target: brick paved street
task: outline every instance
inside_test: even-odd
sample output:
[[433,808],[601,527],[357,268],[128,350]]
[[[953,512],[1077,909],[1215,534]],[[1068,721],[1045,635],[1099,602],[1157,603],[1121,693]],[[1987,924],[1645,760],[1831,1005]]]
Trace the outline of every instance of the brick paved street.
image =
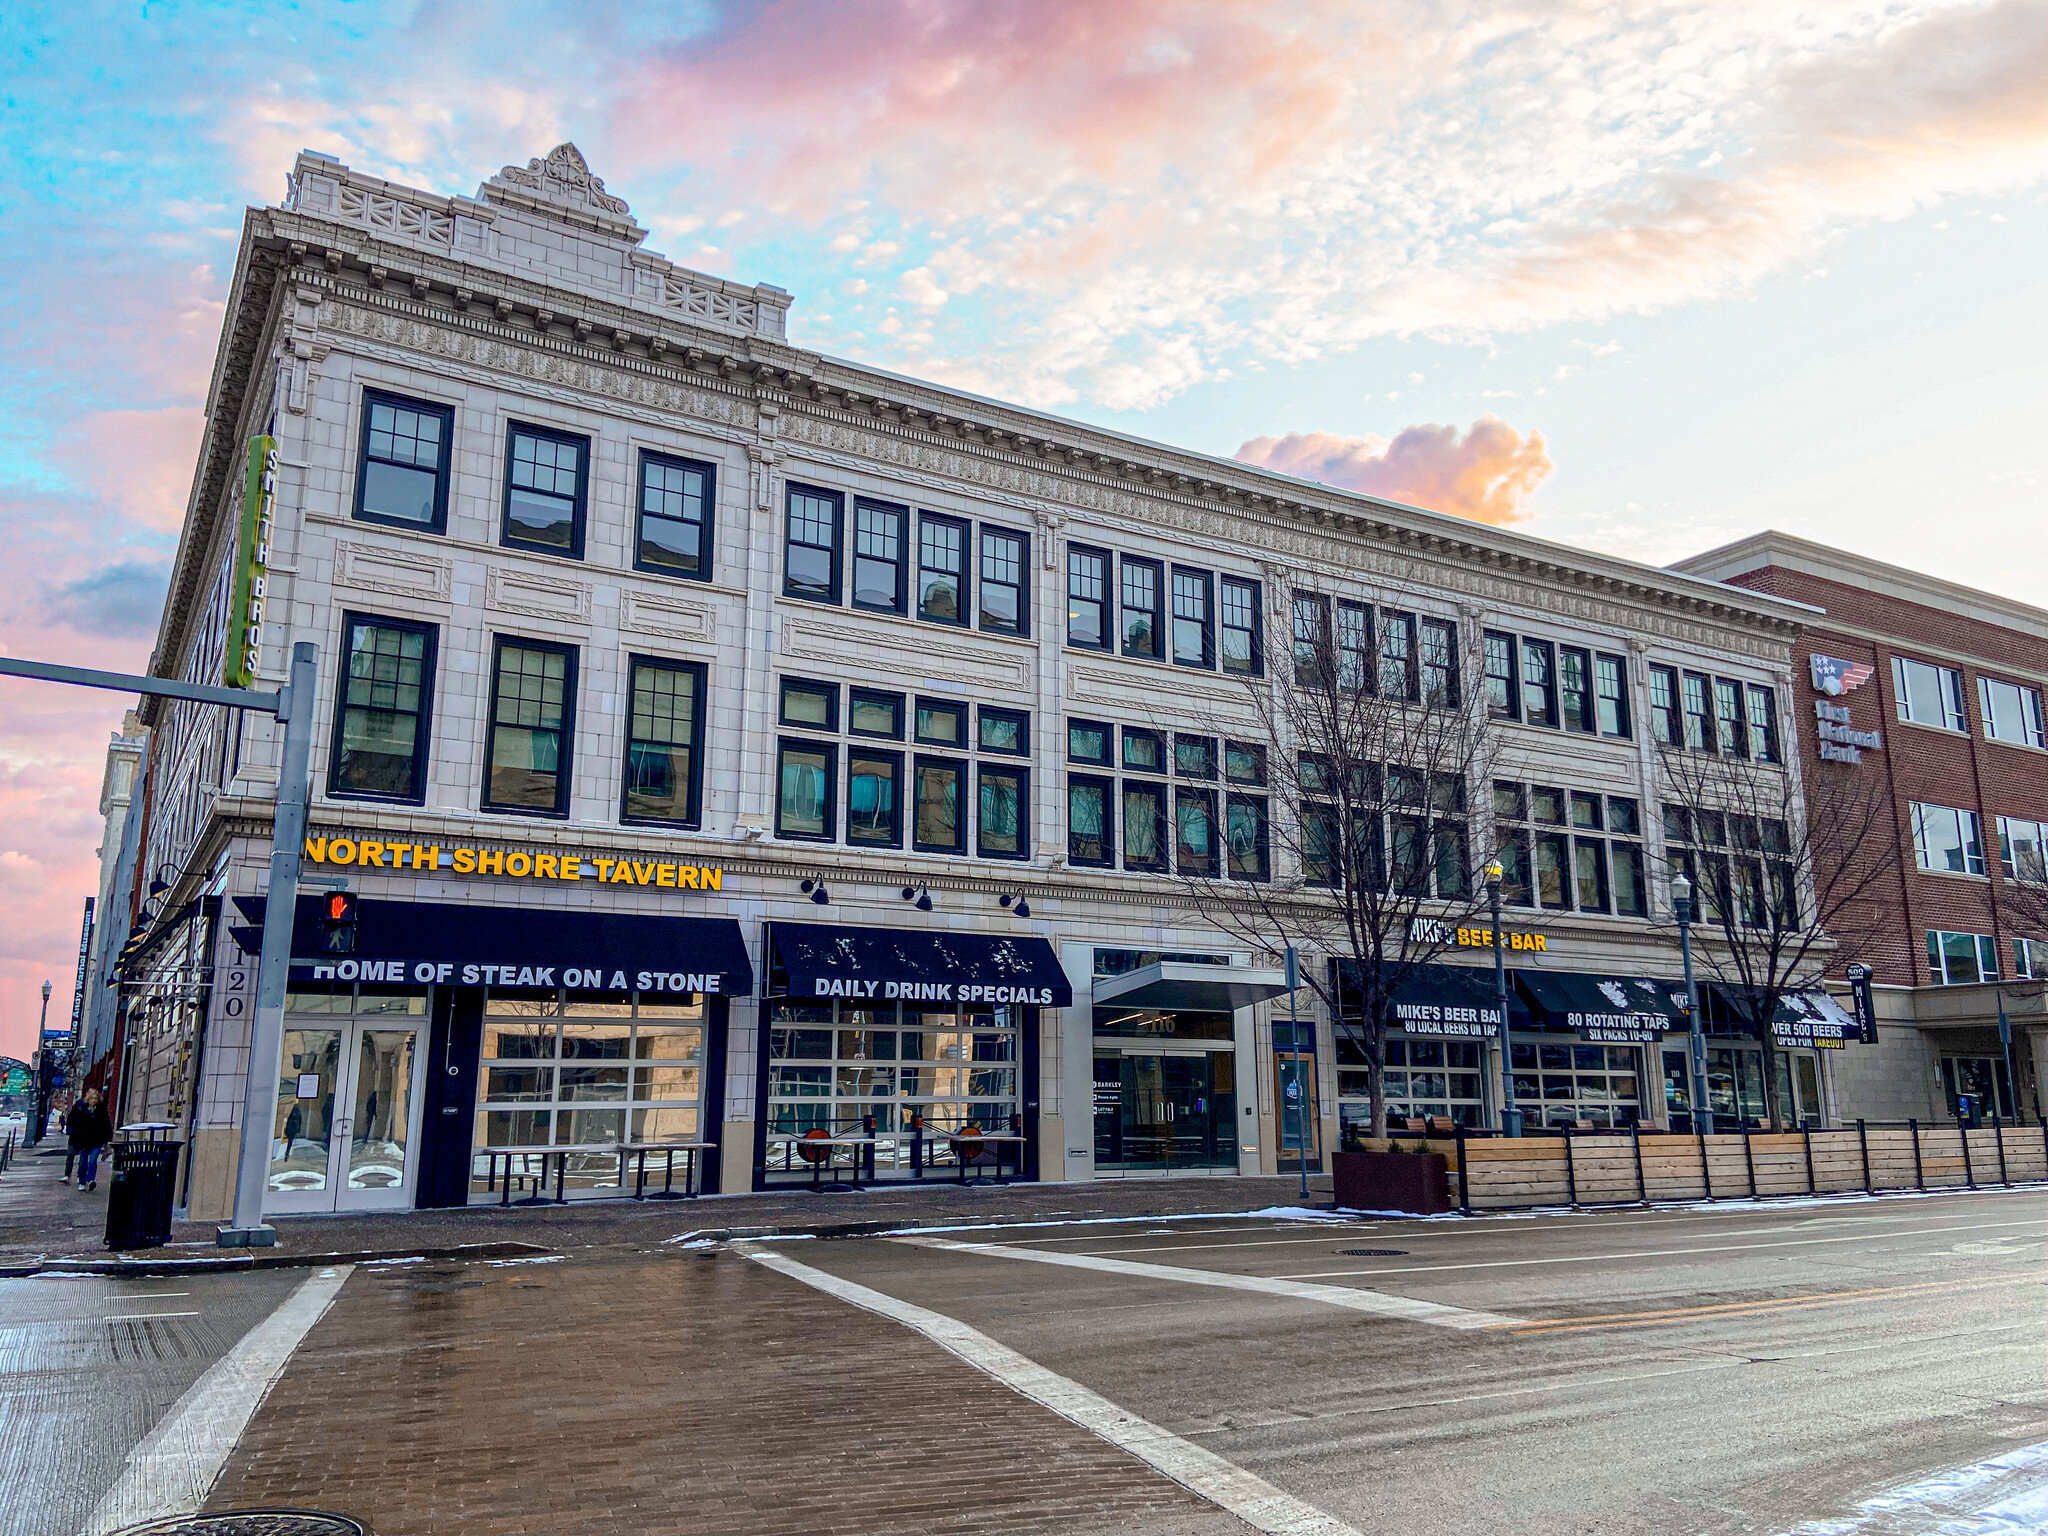
[[212,1497],[211,1508],[288,1504],[339,1510],[367,1519],[380,1536],[530,1536],[576,1531],[602,1536],[808,1536],[1010,1531],[1225,1536],[1245,1527],[1126,1455],[895,1325],[826,1298],[732,1253],[534,1263],[359,1267],[245,1434]]

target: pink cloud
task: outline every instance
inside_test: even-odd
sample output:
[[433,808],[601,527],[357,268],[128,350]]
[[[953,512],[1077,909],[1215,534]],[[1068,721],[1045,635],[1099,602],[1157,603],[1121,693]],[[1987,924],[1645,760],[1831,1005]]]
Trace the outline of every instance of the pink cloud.
[[1321,432],[1256,437],[1242,445],[1234,455],[1238,460],[1282,473],[1503,527],[1530,519],[1526,502],[1553,468],[1541,432],[1531,430],[1526,437],[1490,414],[1476,422],[1462,438],[1452,425],[1414,425],[1389,440],[1375,435],[1348,437]]

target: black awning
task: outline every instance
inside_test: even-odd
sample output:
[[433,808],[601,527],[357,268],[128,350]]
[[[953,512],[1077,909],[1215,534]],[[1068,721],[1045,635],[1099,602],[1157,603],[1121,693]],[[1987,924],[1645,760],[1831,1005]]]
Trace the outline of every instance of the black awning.
[[1571,1030],[1585,1040],[1615,1043],[1645,1043],[1657,1041],[1666,1031],[1684,1028],[1685,1018],[1672,984],[1652,979],[1521,969],[1513,973],[1516,984],[1544,1023]]
[[1421,965],[1414,967],[1394,992],[1389,1026],[1411,1035],[1480,1038],[1497,1035],[1501,1021],[1493,970],[1467,966]]
[[585,990],[749,995],[754,983],[740,928],[734,920],[498,906],[413,903],[365,898],[358,901],[355,947],[350,955],[305,955],[320,948],[323,934],[321,895],[300,895],[295,912],[293,979],[422,984],[563,987]]
[[1051,945],[1040,937],[989,933],[909,930],[776,922],[768,925],[769,995],[796,998],[838,998],[976,1005],[1020,1004],[1065,1007],[1072,1005],[1072,989]]

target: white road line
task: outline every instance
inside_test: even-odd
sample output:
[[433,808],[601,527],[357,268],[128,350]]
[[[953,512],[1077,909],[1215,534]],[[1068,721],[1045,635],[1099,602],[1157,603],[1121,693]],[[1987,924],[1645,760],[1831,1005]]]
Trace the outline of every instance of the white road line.
[[1177,1483],[1270,1536],[1363,1536],[1356,1528],[1288,1494],[1232,1462],[1126,1410],[1092,1390],[1058,1374],[959,1321],[805,1265],[783,1255],[742,1243],[736,1246],[750,1259],[822,1292],[913,1329],[1016,1392],[1133,1455]]
[[1595,1254],[1403,1267],[1316,1272],[1285,1278],[1302,1280],[1393,1275],[1587,1262],[1609,1262],[1657,1257],[1745,1251],[1848,1242],[1877,1243],[1933,1234],[2024,1226],[2048,1225],[2048,1218],[2036,1220],[1913,1229],[1909,1231],[1810,1238],[1761,1243],[1708,1245],[1678,1249],[1629,1251]]
[[110,1316],[102,1320],[110,1322],[121,1321],[154,1320],[176,1318],[185,1318],[199,1316],[197,1310],[151,1314],[123,1314]]
[[325,1312],[353,1269],[346,1264],[319,1271],[302,1282],[283,1303],[195,1381],[131,1453],[113,1485],[97,1503],[79,1536],[100,1536],[143,1521],[199,1511],[231,1450],[306,1333]]
[[1860,1503],[1852,1517],[1801,1523],[1788,1536],[1960,1536],[2035,1536],[2048,1527],[2048,1442],[2008,1452],[1975,1465],[1951,1469]]
[[1293,1278],[1272,1278],[1181,1267],[1146,1264],[1072,1253],[1047,1253],[1003,1245],[958,1243],[934,1238],[894,1238],[889,1241],[959,1253],[1041,1263],[1114,1274],[1257,1293],[1322,1304],[1409,1321],[1464,1330],[1498,1327],[1520,1321],[1511,1317],[1351,1287],[1308,1284]]

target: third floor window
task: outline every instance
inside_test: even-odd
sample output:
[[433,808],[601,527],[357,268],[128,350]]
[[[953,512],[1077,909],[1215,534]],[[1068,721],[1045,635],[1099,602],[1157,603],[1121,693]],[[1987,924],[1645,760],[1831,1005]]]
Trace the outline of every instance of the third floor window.
[[364,397],[364,428],[355,515],[359,520],[445,533],[453,413],[450,407],[409,400],[368,390]]

